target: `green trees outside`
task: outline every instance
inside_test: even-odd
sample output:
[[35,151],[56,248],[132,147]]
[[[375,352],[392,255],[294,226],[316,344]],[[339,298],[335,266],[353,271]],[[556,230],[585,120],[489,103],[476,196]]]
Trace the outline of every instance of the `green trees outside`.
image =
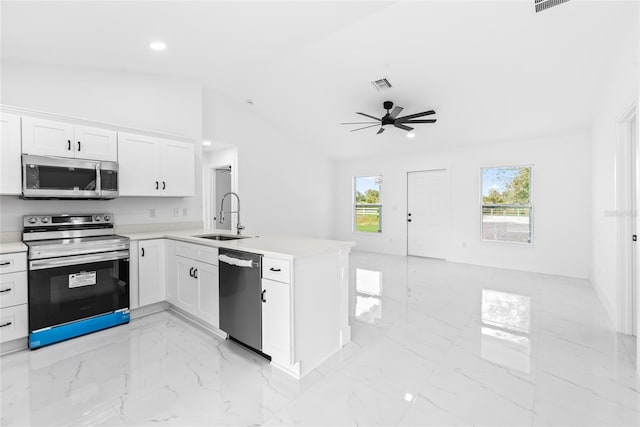
[[379,204],[379,191],[372,189],[367,189],[364,194],[357,190],[355,196],[356,200],[356,204]]
[[491,188],[486,196],[483,196],[483,204],[529,204],[530,200],[530,173],[531,169],[528,167],[520,167],[512,178],[506,174],[511,175],[513,169],[505,169],[499,172],[505,182],[504,190],[501,192],[494,188]]

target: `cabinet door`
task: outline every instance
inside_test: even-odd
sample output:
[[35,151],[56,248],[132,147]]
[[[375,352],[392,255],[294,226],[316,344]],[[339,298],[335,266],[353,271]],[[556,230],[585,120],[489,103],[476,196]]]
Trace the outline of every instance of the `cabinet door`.
[[117,161],[117,135],[115,131],[93,127],[81,126],[74,126],[74,146],[76,158],[109,161]]
[[156,240],[145,240],[139,242],[139,305],[144,306],[165,300],[166,291],[165,288],[165,280],[166,276],[164,250],[164,244],[161,238]]
[[160,196],[162,192],[160,187],[159,154],[158,138],[134,134],[118,133],[119,190],[119,196]]
[[22,116],[22,152],[34,155],[47,155],[67,157],[74,157],[74,125],[67,123]]
[[165,140],[160,140],[161,148],[160,162],[161,182],[164,196],[183,197],[194,196],[195,192],[195,156],[193,144],[179,141]]
[[263,278],[262,283],[263,296],[262,313],[262,351],[266,354],[271,356],[274,361],[286,364],[290,364],[290,314],[289,285]]
[[176,256],[176,265],[178,285],[178,306],[193,315],[197,315],[196,311],[198,294],[197,285],[197,280],[194,273],[196,266],[196,261],[187,258]]
[[197,262],[196,266],[197,270],[196,273],[198,285],[198,299],[197,316],[219,329],[219,287],[218,266],[208,264],[201,262]]
[[21,194],[21,143],[20,116],[12,114],[1,113],[0,116],[0,194],[7,195]]

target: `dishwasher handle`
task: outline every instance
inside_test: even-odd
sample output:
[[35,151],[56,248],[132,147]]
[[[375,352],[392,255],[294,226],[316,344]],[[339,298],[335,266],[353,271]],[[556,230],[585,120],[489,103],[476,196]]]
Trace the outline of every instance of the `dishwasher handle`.
[[231,265],[239,267],[248,268],[256,268],[260,267],[260,263],[250,260],[246,260],[232,257],[223,254],[218,256],[219,261]]

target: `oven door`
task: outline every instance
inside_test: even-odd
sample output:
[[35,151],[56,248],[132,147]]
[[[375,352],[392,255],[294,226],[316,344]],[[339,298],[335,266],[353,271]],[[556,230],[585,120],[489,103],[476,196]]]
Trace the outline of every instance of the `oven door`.
[[73,256],[49,259],[33,260],[29,262],[29,328],[30,332],[116,311],[129,308],[129,250],[98,254]]
[[81,199],[100,198],[99,183],[100,162],[87,160],[82,160],[40,156],[22,155],[23,179],[23,198],[77,198]]

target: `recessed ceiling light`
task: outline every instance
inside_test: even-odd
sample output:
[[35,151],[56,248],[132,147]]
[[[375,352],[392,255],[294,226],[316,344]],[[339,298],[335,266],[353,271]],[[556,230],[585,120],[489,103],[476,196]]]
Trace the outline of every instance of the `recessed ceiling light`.
[[416,134],[414,132],[410,132],[406,134],[406,137],[410,139],[411,139],[415,138]]
[[164,42],[160,41],[155,41],[151,43],[150,43],[149,47],[153,50],[160,51],[166,49],[166,45]]
[[211,146],[212,144],[212,142],[208,140],[204,140],[202,143],[203,146]]

